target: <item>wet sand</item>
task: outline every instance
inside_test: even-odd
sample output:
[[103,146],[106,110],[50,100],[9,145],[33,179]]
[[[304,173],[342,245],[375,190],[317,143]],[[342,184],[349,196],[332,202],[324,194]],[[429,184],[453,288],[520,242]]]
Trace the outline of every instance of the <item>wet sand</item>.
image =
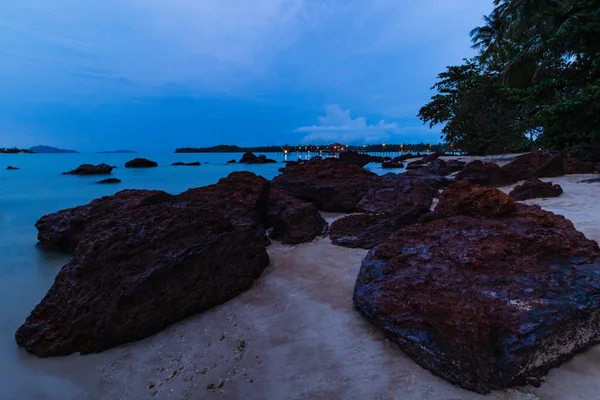
[[[225,304],[174,325],[147,339],[94,355],[40,360],[20,350],[22,362],[17,371],[9,371],[1,399],[305,399],[456,399],[498,399],[587,400],[597,398],[600,391],[600,347],[594,348],[551,372],[541,388],[523,387],[481,396],[451,385],[418,366],[386,339],[352,308],[352,293],[355,279],[366,251],[333,246],[327,237],[298,247],[275,243],[270,247],[271,265],[250,290]],[[562,185],[565,192],[560,198],[528,201],[565,216],[590,238],[600,242],[600,200],[600,184],[576,184],[590,175],[573,175],[549,180]],[[336,214],[326,214],[328,221],[336,218]]]

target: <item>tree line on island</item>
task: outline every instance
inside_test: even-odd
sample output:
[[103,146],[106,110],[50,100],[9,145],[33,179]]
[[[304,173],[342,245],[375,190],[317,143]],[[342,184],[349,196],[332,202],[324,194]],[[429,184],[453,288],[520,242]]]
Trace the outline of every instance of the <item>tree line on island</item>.
[[600,134],[600,3],[596,0],[495,0],[495,9],[484,18],[485,24],[470,31],[474,48],[480,50],[477,56],[465,60],[462,65],[450,66],[438,76],[438,80],[433,87],[438,92],[419,112],[420,119],[431,126],[443,124],[442,137],[446,142],[474,153],[496,153],[527,150],[540,147],[563,150],[578,146],[589,152],[599,152]]

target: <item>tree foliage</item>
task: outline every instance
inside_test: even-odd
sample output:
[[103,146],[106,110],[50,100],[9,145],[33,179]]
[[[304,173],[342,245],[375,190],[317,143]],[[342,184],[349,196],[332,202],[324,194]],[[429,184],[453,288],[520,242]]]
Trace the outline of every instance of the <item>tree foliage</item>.
[[574,145],[589,146],[600,141],[600,0],[496,0],[494,12],[484,18],[485,24],[470,31],[474,47],[480,53],[460,66],[452,66],[438,76],[438,81],[433,88],[438,92],[419,112],[420,119],[431,125],[444,124],[443,136],[449,142],[473,152],[493,152],[517,150],[532,144],[563,149]]

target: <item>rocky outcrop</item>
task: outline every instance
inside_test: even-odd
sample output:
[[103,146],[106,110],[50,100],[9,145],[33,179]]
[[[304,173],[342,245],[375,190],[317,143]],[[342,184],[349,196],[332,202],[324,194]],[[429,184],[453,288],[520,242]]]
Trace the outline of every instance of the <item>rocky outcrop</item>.
[[418,161],[414,161],[407,164],[406,169],[408,170],[424,168],[427,163],[422,160],[416,160]]
[[150,168],[157,167],[158,163],[155,162],[144,158],[137,158],[127,162],[125,165],[126,168]]
[[444,153],[442,152],[436,152],[423,157],[422,161],[426,163],[430,163],[434,161],[439,159],[439,157],[444,156]]
[[379,214],[398,213],[404,212],[416,207],[421,208],[429,209],[437,192],[434,186],[426,180],[401,174],[387,174],[383,179],[378,186],[371,188],[359,202],[358,207],[359,209],[367,212]]
[[271,159],[266,159],[268,158],[264,155],[257,156],[250,152],[246,152],[242,157],[239,162],[239,163],[244,164],[259,164],[276,163],[276,161]]
[[278,189],[270,189],[267,218],[267,225],[272,228],[270,237],[283,243],[292,245],[309,242],[322,235],[326,232],[328,225],[319,212],[314,204],[297,199],[286,193]]
[[434,175],[445,176],[450,175],[451,172],[447,165],[445,161],[441,159],[437,159],[418,170],[421,170]]
[[363,167],[367,164],[371,162],[371,156],[367,154],[363,154],[353,151],[347,151],[339,154],[339,159],[344,163],[358,166]]
[[382,163],[381,166],[384,169],[397,169],[404,168],[404,164],[402,162],[386,161]]
[[121,180],[117,178],[110,178],[106,179],[96,182],[98,184],[116,184],[121,183]]
[[558,197],[564,192],[560,185],[549,182],[544,182],[536,178],[532,178],[517,186],[511,191],[509,195],[513,200],[520,201],[537,198],[543,198]]
[[[250,173],[232,173],[215,185],[188,191],[174,197],[163,192],[125,191],[78,208],[59,213],[60,217],[46,217],[46,223],[53,218],[62,223],[62,247],[75,248],[73,256],[58,274],[52,287],[16,333],[17,343],[28,351],[39,356],[58,356],[79,352],[83,354],[97,352],[146,337],[177,321],[222,303],[248,289],[269,263],[265,245],[267,241],[263,224],[268,206],[269,182]],[[40,241],[56,245],[56,241],[47,241],[41,229]],[[86,215],[92,218],[67,219],[68,211],[74,218]]]
[[17,167],[9,166],[5,169],[8,170],[19,170],[19,168]]
[[600,249],[597,243],[587,239],[565,218],[532,206],[518,204],[497,189],[479,187],[462,182],[449,187],[442,195],[436,211],[422,222],[401,228],[372,250],[363,261],[354,290],[354,303],[358,311],[377,326],[409,356],[420,365],[450,382],[480,393],[516,385],[537,384],[548,371],[600,341],[600,332],[596,328],[600,320]]
[[600,183],[600,178],[593,178],[595,179],[584,180],[577,182],[580,183],[586,183],[590,184],[593,183]]
[[457,181],[464,180],[477,185],[498,187],[510,185],[516,182],[516,180],[495,163],[485,163],[479,160],[475,160],[467,164],[462,171],[457,174],[455,178]]
[[187,163],[181,162],[177,162],[170,164],[173,166],[201,166],[201,163],[199,162],[191,162]]
[[516,158],[511,162],[502,167],[503,174],[509,177],[515,182],[529,179],[535,177],[539,178],[550,177],[557,177],[565,174],[564,161],[563,157],[559,154],[555,155],[544,152],[537,152],[523,155]]
[[466,162],[465,162],[458,160],[450,160],[446,162],[446,164],[451,173],[458,172],[462,170],[466,166]]
[[236,162],[236,160],[234,159],[227,161],[227,164],[235,164]]
[[103,163],[98,165],[87,164],[83,164],[74,170],[68,172],[64,172],[63,175],[102,175],[111,174],[114,167]]
[[592,162],[588,161],[584,161],[571,157],[564,159],[564,166],[565,174],[589,174],[598,172],[596,169],[596,164]]
[[375,174],[360,167],[347,164],[335,159],[327,159],[320,161],[311,161],[296,165],[288,165],[281,174],[275,177],[272,182],[273,187],[284,190],[299,199],[310,202],[316,205],[318,209],[325,211],[340,212],[348,213],[361,211],[358,204],[368,191],[379,184],[381,178]]

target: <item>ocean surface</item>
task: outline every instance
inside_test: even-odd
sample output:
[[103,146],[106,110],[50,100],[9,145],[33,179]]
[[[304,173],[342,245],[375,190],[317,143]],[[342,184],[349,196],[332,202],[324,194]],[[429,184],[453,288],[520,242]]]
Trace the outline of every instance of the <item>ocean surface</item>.
[[[35,386],[46,387],[57,385],[68,391],[67,383],[44,370],[45,360],[36,359],[17,347],[13,335],[35,306],[43,297],[52,284],[55,276],[68,259],[67,255],[46,253],[36,249],[37,231],[34,224],[43,215],[67,208],[85,204],[99,197],[112,194],[123,189],[157,189],[176,194],[191,188],[212,184],[234,171],[249,170],[270,180],[277,175],[284,159],[310,158],[316,154],[294,153],[287,155],[271,153],[266,156],[277,160],[277,164],[252,165],[226,164],[228,160],[241,158],[241,154],[186,154],[165,153],[161,154],[0,154],[0,376],[3,383],[0,389],[0,399],[20,399],[23,387],[30,387],[30,393],[35,393]],[[94,183],[107,176],[93,176],[83,177],[60,174],[85,163],[95,164],[104,163],[117,166],[111,175],[122,180],[122,184],[110,185],[99,185]],[[158,168],[142,169],[124,169],[125,162],[137,157],[143,157],[159,162]],[[172,162],[189,162],[201,161],[203,165],[199,167],[172,167]],[[370,164],[366,167],[380,174],[386,172],[377,164]],[[10,165],[21,169],[10,172],[4,168]],[[38,398],[43,398],[47,393],[40,392]]]

